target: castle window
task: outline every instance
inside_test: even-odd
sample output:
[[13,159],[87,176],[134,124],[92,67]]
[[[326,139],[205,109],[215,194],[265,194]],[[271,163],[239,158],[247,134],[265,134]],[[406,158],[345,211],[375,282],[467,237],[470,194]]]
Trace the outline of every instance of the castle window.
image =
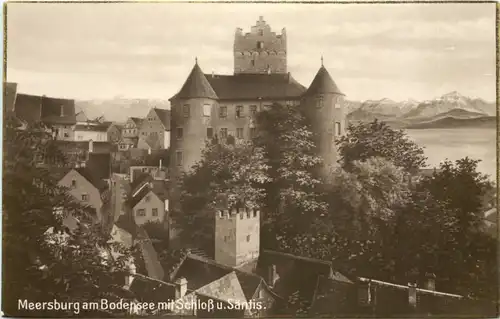
[[203,115],[206,117],[210,117],[211,113],[211,105],[209,104],[204,104],[203,109]]
[[248,243],[250,240],[250,235],[247,235],[246,240]]
[[261,30],[263,29],[259,30],[259,35],[262,36],[263,36],[263,30]]
[[243,139],[243,128],[237,128],[236,133],[236,137],[239,139]]
[[240,219],[243,219],[244,216],[243,213],[238,214],[240,215]]
[[145,209],[139,209],[137,212],[137,216],[142,217],[146,216],[146,214]]
[[318,108],[322,108],[324,104],[323,96],[320,96],[316,98],[316,107]]
[[240,106],[236,106],[236,118],[242,118],[243,116],[243,106],[239,105]]
[[252,59],[251,62],[252,66],[255,66],[255,59]]
[[219,111],[219,117],[222,118],[226,118],[227,116],[227,107],[225,106],[220,106]]
[[177,130],[177,139],[182,139],[183,137],[183,129],[182,127],[178,127]]
[[150,200],[150,196],[149,195],[145,197],[145,202],[149,202]]
[[158,215],[158,209],[157,208],[153,208],[152,211],[152,216],[157,217]]
[[88,201],[89,199],[89,198],[88,194],[82,194],[81,197],[82,201]]
[[341,134],[341,123],[339,122],[335,122],[335,132],[336,136],[340,136]]
[[177,151],[176,154],[176,162],[178,166],[181,166],[183,161],[183,155],[181,151]]
[[257,112],[257,105],[250,105],[250,114],[253,116],[255,116]]
[[76,180],[72,180],[71,182],[71,186],[72,188],[76,188],[77,183]]
[[189,104],[185,104],[183,107],[183,114],[185,118],[188,118],[190,115],[190,108]]
[[340,101],[337,101],[335,104],[335,109],[340,109],[341,107],[341,105]]
[[227,128],[221,128],[220,130],[220,134],[221,138],[227,138],[228,134],[228,132]]
[[253,217],[257,217],[257,210],[253,210]]
[[207,127],[207,138],[212,138],[213,136],[213,128],[209,127],[208,129]]
[[262,41],[258,41],[257,44],[257,48],[259,49],[263,49],[264,47],[264,43]]

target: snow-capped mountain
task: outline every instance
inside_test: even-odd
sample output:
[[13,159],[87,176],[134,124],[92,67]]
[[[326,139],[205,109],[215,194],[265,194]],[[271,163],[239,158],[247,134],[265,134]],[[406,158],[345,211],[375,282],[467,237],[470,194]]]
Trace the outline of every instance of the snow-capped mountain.
[[422,126],[434,127],[439,125],[435,123],[431,125],[429,123],[440,120],[440,123],[457,123],[461,125],[471,119],[476,119],[484,117],[489,119],[478,121],[472,121],[475,123],[494,123],[496,112],[496,103],[491,103],[479,98],[472,98],[464,96],[457,92],[453,91],[431,100],[419,102],[414,100],[396,102],[389,99],[384,99],[375,101],[369,100],[361,103],[360,107],[348,113],[348,119],[352,121],[371,121],[375,119],[383,120],[393,125],[401,127],[415,127],[423,123],[428,123]]
[[82,100],[74,102],[77,110],[83,110],[87,117],[92,118],[103,116],[110,121],[125,122],[130,117],[145,117],[151,108],[155,107],[165,109],[170,109],[170,104],[168,101],[155,99],[130,99],[119,96],[111,99]]

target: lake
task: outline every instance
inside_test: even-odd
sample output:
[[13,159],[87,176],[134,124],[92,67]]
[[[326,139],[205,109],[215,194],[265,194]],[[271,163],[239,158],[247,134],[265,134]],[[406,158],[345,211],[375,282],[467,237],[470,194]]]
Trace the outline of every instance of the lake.
[[471,158],[482,160],[478,165],[478,170],[486,174],[490,175],[494,181],[496,178],[496,129],[490,129],[462,128],[464,129],[410,129],[406,130],[409,137],[424,149],[429,167],[437,167],[443,160],[448,159],[453,161],[467,156]]

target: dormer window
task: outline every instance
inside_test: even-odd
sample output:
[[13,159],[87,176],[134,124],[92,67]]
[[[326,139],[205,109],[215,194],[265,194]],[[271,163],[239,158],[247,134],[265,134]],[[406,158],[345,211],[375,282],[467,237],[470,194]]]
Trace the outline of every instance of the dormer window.
[[64,115],[64,105],[61,105],[60,108],[60,116],[63,117]]
[[257,44],[257,49],[263,49],[264,47],[264,43],[262,41],[258,41]]

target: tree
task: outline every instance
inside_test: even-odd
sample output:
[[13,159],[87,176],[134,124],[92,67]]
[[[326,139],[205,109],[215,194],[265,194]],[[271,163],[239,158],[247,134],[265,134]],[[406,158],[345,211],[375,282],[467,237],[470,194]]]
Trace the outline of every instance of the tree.
[[425,278],[426,273],[433,273],[436,277],[436,285],[439,290],[475,297],[490,298],[496,294],[497,263],[496,254],[497,239],[490,237],[482,231],[484,206],[484,197],[491,192],[493,185],[484,174],[477,172],[477,161],[466,158],[454,162],[444,161],[432,176],[425,177],[416,185],[410,201],[395,214],[392,251],[384,257],[394,265],[393,279],[400,282],[415,281],[422,282]]
[[[71,301],[76,302],[89,301],[102,298],[113,300],[130,297],[129,293],[122,289],[124,276],[128,271],[126,263],[130,256],[129,252],[118,245],[108,243],[109,235],[103,234],[100,228],[93,225],[90,208],[74,202],[64,189],[60,188],[49,170],[58,165],[64,164],[64,157],[59,151],[51,136],[43,126],[35,126],[23,131],[16,130],[7,122],[4,128],[3,204],[3,300],[4,312],[10,316],[62,316],[73,315],[72,311],[53,311],[47,310],[33,311],[18,309],[18,300],[39,301]],[[70,215],[80,220],[78,228],[72,232],[64,226],[64,219]],[[93,311],[84,314],[102,316],[111,314]],[[46,166],[39,166],[42,159]]]
[[262,150],[269,177],[269,181],[264,185],[265,195],[262,207],[265,212],[263,224],[264,237],[267,245],[274,246],[273,239],[278,238],[292,242],[295,237],[309,230],[311,223],[321,216],[325,216],[327,205],[322,196],[323,183],[318,174],[322,161],[317,152],[310,126],[300,108],[286,106],[275,103],[269,108],[260,112],[256,119],[257,136],[253,140],[254,144]]
[[340,152],[341,162],[344,168],[349,169],[356,160],[364,161],[371,157],[382,157],[391,161],[397,166],[402,168],[408,172],[414,173],[424,166],[426,160],[423,149],[408,138],[404,130],[394,130],[385,123],[375,120],[370,123],[349,124],[345,135],[340,138],[336,143]]
[[260,185],[267,180],[266,167],[263,163],[262,153],[250,143],[241,143],[234,145],[219,143],[211,143],[206,146],[202,153],[202,158],[192,169],[183,176],[180,189],[181,212],[173,212],[173,217],[176,228],[181,230],[179,235],[182,242],[203,245],[209,252],[213,247],[214,218],[217,210],[223,210],[235,208],[258,208],[264,194]]

